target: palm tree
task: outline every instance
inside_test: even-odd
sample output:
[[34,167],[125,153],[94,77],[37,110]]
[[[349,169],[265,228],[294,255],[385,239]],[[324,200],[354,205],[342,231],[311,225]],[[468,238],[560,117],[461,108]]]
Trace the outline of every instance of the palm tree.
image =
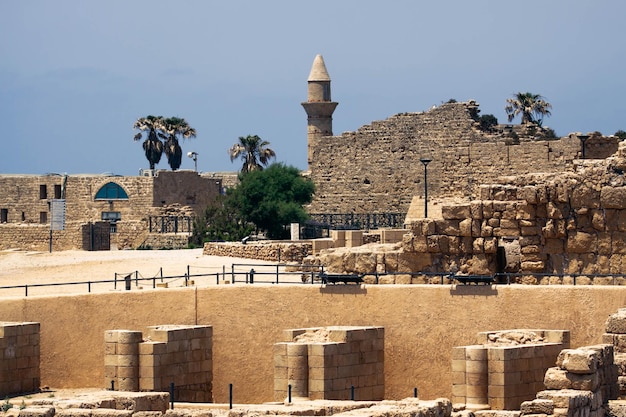
[[238,138],[239,142],[233,145],[228,152],[230,156],[231,162],[240,157],[244,162],[241,172],[245,173],[255,170],[262,170],[264,165],[268,164],[271,158],[275,158],[275,152],[271,149],[267,147],[270,143],[261,139],[258,135],[249,135],[247,136]]
[[[147,137],[143,144],[144,153],[150,164],[150,169],[154,169],[156,164],[160,161],[163,151],[164,151],[163,144],[158,136],[159,132],[162,128],[163,116],[158,116],[148,115],[147,117],[143,117],[136,120],[133,126],[133,129],[138,129],[141,131],[148,131]],[[138,132],[134,137],[134,141],[139,141],[142,137],[142,132]]]
[[173,171],[177,170],[180,166],[182,161],[182,149],[179,143],[178,136],[179,135],[184,139],[192,137],[196,137],[196,130],[189,126],[188,122],[183,118],[171,117],[163,121],[163,130],[165,133],[160,135],[164,140],[164,151],[168,159],[168,163]]
[[518,114],[522,114],[521,124],[531,123],[535,123],[541,126],[544,116],[550,116],[551,114],[550,110],[552,108],[551,104],[545,101],[541,95],[528,92],[524,93],[519,92],[513,96],[515,97],[507,99],[507,106],[504,108],[508,116],[508,121],[511,122]]

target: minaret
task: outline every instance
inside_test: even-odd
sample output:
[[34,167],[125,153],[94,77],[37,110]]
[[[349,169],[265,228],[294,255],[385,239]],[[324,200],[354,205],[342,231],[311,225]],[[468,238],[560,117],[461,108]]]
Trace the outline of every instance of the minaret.
[[332,136],[332,115],[338,103],[331,101],[331,80],[327,70],[322,56],[318,54],[315,58],[308,79],[308,100],[302,104],[308,116],[308,162],[310,170],[312,160],[312,144],[323,136]]

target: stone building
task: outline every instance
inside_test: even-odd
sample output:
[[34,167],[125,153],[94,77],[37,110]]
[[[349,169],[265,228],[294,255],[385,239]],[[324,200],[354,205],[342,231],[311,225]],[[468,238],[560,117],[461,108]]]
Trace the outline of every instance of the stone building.
[[[221,180],[212,177],[200,175],[193,171],[156,171],[153,175],[143,176],[87,175],[0,175],[0,249],[18,248],[36,250],[47,250],[50,246],[56,250],[75,249],[108,249],[112,245],[121,248],[134,248],[144,245],[150,234],[171,235],[178,234],[185,241],[190,232],[193,215],[199,213],[221,192]],[[60,201],[64,201],[64,225],[52,227],[52,208]]]

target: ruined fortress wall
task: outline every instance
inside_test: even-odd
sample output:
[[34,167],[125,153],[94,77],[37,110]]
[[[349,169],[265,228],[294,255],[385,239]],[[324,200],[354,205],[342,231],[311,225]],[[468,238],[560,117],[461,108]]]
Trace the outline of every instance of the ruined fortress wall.
[[[419,158],[427,157],[433,160],[428,166],[428,193],[431,198],[453,197],[476,198],[479,185],[495,181],[498,176],[534,172],[561,172],[571,170],[571,162],[580,155],[580,141],[574,136],[548,141],[521,139],[516,145],[504,134],[486,134],[480,131],[471,115],[477,104],[470,103],[447,103],[423,113],[406,113],[393,116],[383,121],[376,121],[353,132],[346,132],[339,136],[322,137],[312,145],[311,177],[316,185],[316,194],[308,212],[321,213],[407,212],[413,195],[424,195],[424,168]],[[595,157],[608,156],[615,147],[614,141],[605,146],[600,140],[588,145]]]
[[284,329],[339,325],[383,327],[385,332],[385,398],[396,399],[412,396],[414,386],[419,389],[420,398],[451,397],[451,348],[475,343],[478,332],[496,329],[529,328],[570,329],[572,347],[601,343],[606,318],[626,303],[626,293],[622,287],[604,286],[496,286],[492,288],[480,286],[361,286],[261,285],[228,285],[203,288],[163,289],[52,297],[34,297],[0,300],[0,316],[4,320],[41,322],[41,383],[53,387],[101,387],[104,376],[104,352],[103,333],[108,329],[134,329],[145,332],[146,327],[165,323],[213,326],[213,395],[216,402],[228,402],[228,384],[233,383],[234,401],[238,403],[257,403],[273,400],[274,376],[273,345],[282,340]]

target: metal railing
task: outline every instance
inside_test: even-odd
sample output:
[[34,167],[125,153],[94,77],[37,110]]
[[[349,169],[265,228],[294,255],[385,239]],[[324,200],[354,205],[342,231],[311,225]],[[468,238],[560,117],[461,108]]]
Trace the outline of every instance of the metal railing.
[[360,229],[365,230],[377,229],[382,227],[395,228],[399,228],[403,227],[407,213],[390,212],[388,213],[315,213],[309,214],[312,220],[321,225],[337,230],[356,230]]
[[[156,289],[161,283],[166,287],[179,282],[180,286],[190,286],[230,284],[322,284],[321,276],[325,271],[323,266],[299,265],[280,263],[273,264],[253,263],[233,263],[228,270],[224,264],[220,271],[207,273],[201,271],[192,273],[192,269],[216,269],[212,267],[200,267],[188,265],[184,274],[164,276],[162,268],[153,277],[143,277],[139,271],[116,273],[113,280],[93,280],[0,286],[0,297],[3,290],[23,289],[23,296],[31,296],[32,289],[67,286],[86,286],[86,292],[91,293],[96,285],[101,286],[108,284],[107,290],[130,290],[146,284]],[[626,274],[559,274],[537,273],[499,273],[493,275],[493,284],[498,285],[524,284],[571,285],[601,285],[626,286]],[[367,284],[382,284],[384,277],[393,277],[402,276],[410,276],[411,280],[405,283],[412,284],[415,278],[423,278],[419,283],[431,285],[447,285],[455,283],[455,277],[465,277],[449,272],[421,272],[375,272],[368,274],[359,274],[370,278],[366,280]],[[547,277],[549,282],[541,281]]]
[[171,215],[167,216],[149,216],[149,233],[191,233],[193,230],[192,218],[189,216],[175,216]]

